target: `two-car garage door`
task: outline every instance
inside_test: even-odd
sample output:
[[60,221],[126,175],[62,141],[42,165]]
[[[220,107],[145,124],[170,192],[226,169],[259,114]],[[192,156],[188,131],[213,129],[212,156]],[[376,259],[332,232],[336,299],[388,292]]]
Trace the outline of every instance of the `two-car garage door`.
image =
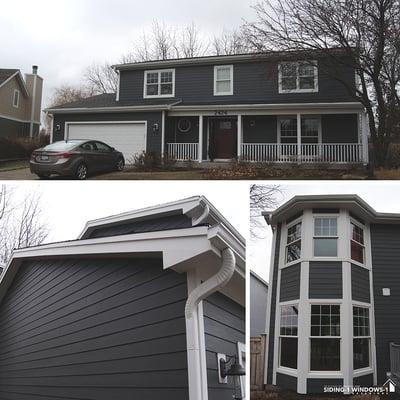
[[127,162],[131,161],[134,155],[146,151],[146,122],[135,122],[107,123],[103,122],[89,123],[80,122],[78,123],[67,123],[66,130],[67,128],[66,138],[71,139],[98,140],[104,142],[109,145],[122,152]]

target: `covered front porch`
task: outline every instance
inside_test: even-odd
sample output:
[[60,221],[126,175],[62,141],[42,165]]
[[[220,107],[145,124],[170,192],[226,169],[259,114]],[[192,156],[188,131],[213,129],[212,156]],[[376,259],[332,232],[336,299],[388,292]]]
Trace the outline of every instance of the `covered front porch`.
[[179,161],[228,161],[236,159],[247,162],[284,163],[309,163],[368,164],[368,129],[366,115],[360,107],[335,109],[332,105],[328,110],[310,106],[308,110],[278,110],[274,112],[270,110],[250,111],[230,111],[199,112],[197,116],[189,112],[173,112],[166,116],[164,147],[164,152]]

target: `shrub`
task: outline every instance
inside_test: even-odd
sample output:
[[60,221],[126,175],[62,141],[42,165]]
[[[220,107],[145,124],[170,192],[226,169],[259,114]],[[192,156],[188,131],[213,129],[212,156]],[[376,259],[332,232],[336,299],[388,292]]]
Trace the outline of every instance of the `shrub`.
[[159,154],[154,152],[147,152],[143,151],[143,152],[133,157],[133,164],[136,169],[143,171],[151,171],[155,169],[160,168],[161,164],[161,158]]
[[10,159],[29,158],[32,152],[36,149],[43,147],[49,143],[49,136],[45,135],[41,135],[35,138],[0,138],[0,159],[7,160],[5,159]]
[[400,145],[398,144],[391,144],[389,148],[386,164],[388,168],[400,168]]
[[164,154],[164,157],[162,161],[162,168],[166,170],[173,170],[177,162],[177,160],[172,156],[168,154]]

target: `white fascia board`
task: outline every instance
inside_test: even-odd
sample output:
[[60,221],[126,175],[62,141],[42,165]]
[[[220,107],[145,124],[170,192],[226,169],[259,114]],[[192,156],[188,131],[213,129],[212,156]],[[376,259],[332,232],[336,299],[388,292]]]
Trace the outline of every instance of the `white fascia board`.
[[108,113],[133,111],[159,111],[166,110],[170,109],[170,105],[144,105],[142,106],[129,106],[107,107],[93,107],[87,108],[89,107],[67,108],[52,108],[46,109],[43,111],[53,114],[58,114],[81,113]]

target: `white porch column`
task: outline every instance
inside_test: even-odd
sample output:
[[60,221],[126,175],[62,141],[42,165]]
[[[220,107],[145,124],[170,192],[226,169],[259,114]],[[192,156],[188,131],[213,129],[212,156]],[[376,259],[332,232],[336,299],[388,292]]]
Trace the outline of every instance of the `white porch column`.
[[362,150],[362,160],[364,165],[368,164],[369,160],[368,135],[369,130],[368,125],[368,121],[366,112],[362,112],[361,114],[360,112],[361,121],[360,134],[361,138]]
[[201,163],[202,163],[203,155],[203,115],[200,115],[199,118],[199,136],[198,155],[198,162]]
[[299,113],[297,113],[297,157],[299,163],[301,159],[301,120],[301,114]]
[[240,114],[238,114],[237,125],[237,155],[238,159],[240,159],[242,155],[242,140],[243,134],[242,129],[243,131],[242,124],[242,115]]
[[164,158],[165,152],[165,111],[162,111],[162,118],[161,135],[161,157]]

